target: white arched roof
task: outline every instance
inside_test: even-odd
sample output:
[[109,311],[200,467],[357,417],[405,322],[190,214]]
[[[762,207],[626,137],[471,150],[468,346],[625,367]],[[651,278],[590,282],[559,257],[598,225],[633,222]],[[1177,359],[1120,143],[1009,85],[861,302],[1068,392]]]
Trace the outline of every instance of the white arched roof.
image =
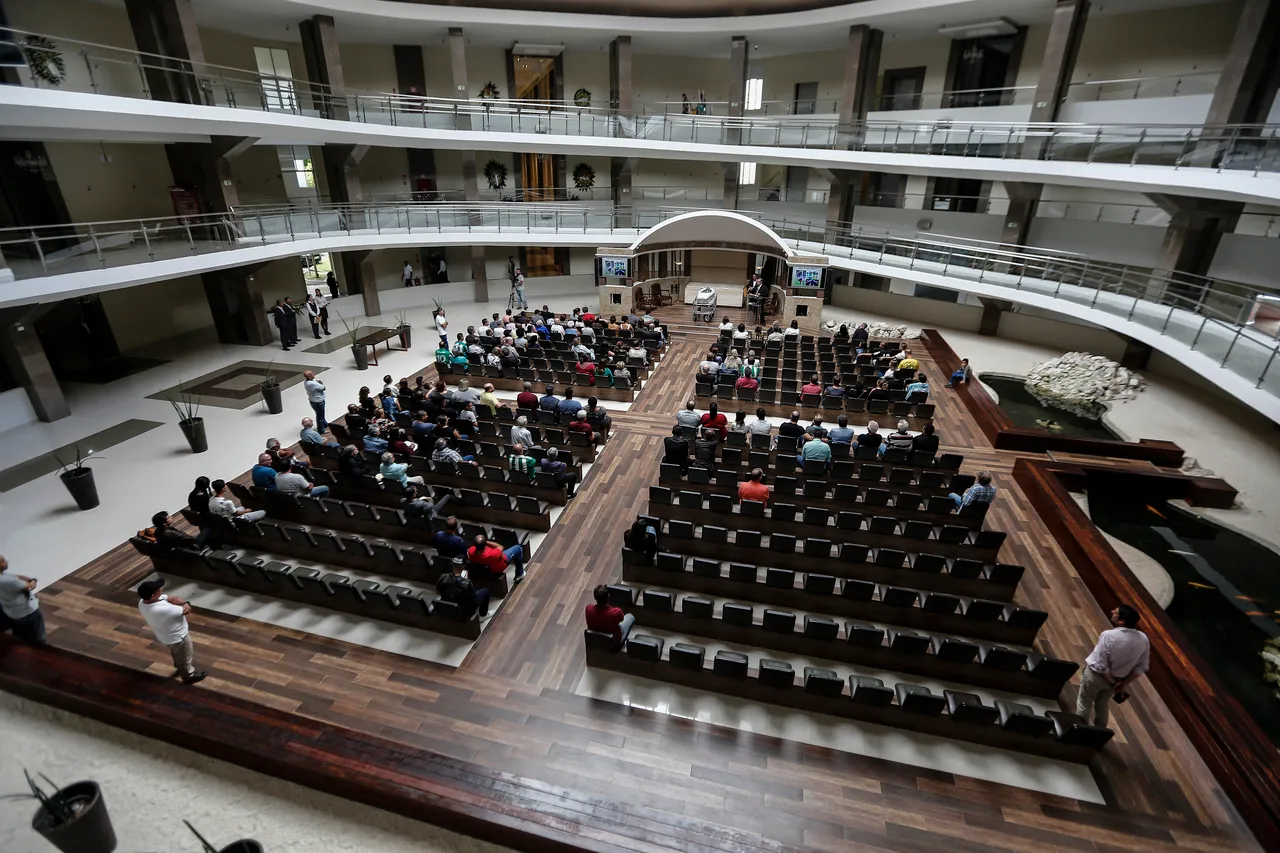
[[758,247],[759,251],[788,258],[794,253],[776,232],[758,221],[733,211],[721,210],[705,210],[681,214],[656,225],[643,234],[629,247],[632,252],[642,252],[649,246],[680,244],[720,244]]

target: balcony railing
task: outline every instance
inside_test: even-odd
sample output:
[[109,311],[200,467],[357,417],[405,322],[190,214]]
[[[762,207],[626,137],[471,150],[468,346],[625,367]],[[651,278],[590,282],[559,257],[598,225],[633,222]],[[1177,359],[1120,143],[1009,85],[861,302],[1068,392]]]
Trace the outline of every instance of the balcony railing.
[[[1280,171],[1280,125],[1229,125],[1224,126],[1028,124],[940,121],[866,121],[847,125],[822,116],[742,116],[624,113],[604,107],[581,107],[567,103],[485,100],[458,100],[334,89],[298,80],[260,75],[254,71],[204,64],[72,40],[50,38],[68,66],[60,88],[129,97],[152,98],[151,80],[163,78],[191,101],[205,105],[431,130],[591,136],[680,143],[816,148],[975,157],[1020,158],[1034,142],[1042,159],[1225,169],[1248,173]],[[22,48],[23,31],[14,31],[14,38],[0,43]]]
[[[1207,356],[1270,394],[1280,396],[1280,368],[1273,370],[1280,341],[1251,323],[1261,301],[1274,299],[1273,292],[1249,285],[1092,260],[1073,255],[1040,250],[1028,251],[998,244],[904,238],[850,223],[836,225],[775,218],[761,213],[743,212],[767,225],[797,249],[877,263],[889,269],[909,269],[1041,296],[1063,305],[1084,305],[1151,328]],[[689,209],[674,207],[643,209],[597,209],[565,204],[409,204],[365,203],[301,208],[275,206],[244,209],[231,214],[119,221],[0,231],[0,250],[17,278],[24,279],[303,240],[402,234],[514,234],[527,241],[530,235],[577,234],[634,238],[647,228]]]
[[[1065,103],[1213,94],[1220,72],[1191,72],[1186,74],[1079,81],[1070,84],[1062,97]],[[885,93],[878,99],[876,109],[882,111],[968,108],[1013,105],[1030,105],[1034,100],[1036,85],[909,93]]]

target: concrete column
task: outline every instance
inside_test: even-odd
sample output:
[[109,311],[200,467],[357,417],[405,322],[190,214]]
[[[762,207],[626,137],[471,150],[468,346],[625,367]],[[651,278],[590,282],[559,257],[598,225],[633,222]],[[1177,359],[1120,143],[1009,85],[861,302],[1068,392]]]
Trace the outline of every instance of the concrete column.
[[1000,321],[1003,311],[1010,307],[1010,303],[1002,301],[983,297],[981,299],[983,310],[978,331],[980,335],[993,337],[997,336]]
[[1126,348],[1119,361],[1120,365],[1130,370],[1145,370],[1148,366],[1153,350],[1151,346],[1131,338],[1126,338]]
[[848,39],[839,112],[838,148],[852,149],[861,142],[863,135],[857,125],[865,120],[876,94],[883,32],[863,25],[849,27]]
[[1280,76],[1276,69],[1280,61],[1280,52],[1276,48],[1280,41],[1280,0],[1245,0],[1225,63],[1220,75],[1205,122],[1206,127],[1228,124],[1264,122],[1275,99]]
[[359,272],[361,280],[361,289],[362,301],[365,315],[371,317],[380,315],[380,296],[377,284],[374,264],[371,251],[364,251],[361,255],[359,265]]
[[202,280],[219,340],[226,343],[262,346],[275,343],[275,336],[267,315],[268,309],[259,284],[255,280],[257,272],[266,264],[259,264],[203,273]]
[[40,311],[40,306],[23,306],[0,311],[0,353],[13,376],[23,387],[39,420],[43,422],[52,422],[68,416],[70,412],[58,381],[55,376],[33,324]]
[[614,227],[634,227],[634,206],[632,194],[632,177],[634,165],[638,160],[631,158],[616,158],[611,158],[611,198],[614,209]]
[[623,115],[631,115],[635,110],[634,105],[632,81],[632,48],[630,36],[619,36],[610,43],[610,107]]
[[[464,34],[462,28],[450,28],[448,32],[451,72],[453,84],[453,97],[464,100],[469,97]],[[473,294],[476,302],[488,302],[488,291],[483,248],[473,246],[471,250],[471,275],[474,285]],[[474,150],[462,150],[461,152],[464,193],[468,202],[479,201],[478,169]],[[471,118],[463,117],[459,122],[459,130],[472,130]],[[472,217],[474,224],[480,224],[477,217]]]
[[[748,69],[748,44],[745,36],[734,36],[731,45],[730,75],[728,85],[728,118],[741,118],[744,113],[746,84]],[[738,163],[724,163],[723,207],[732,210],[738,208],[739,173],[740,167]],[[742,136],[739,128],[725,128],[724,135],[724,143],[732,145],[740,144]]]
[[[1052,20],[1029,119],[1030,122],[1056,122],[1072,76],[1088,16],[1089,0],[1057,0]],[[1026,159],[1042,159],[1045,141],[1039,137],[1024,142],[1022,156]]]
[[[426,91],[426,75],[422,48],[417,45],[393,45],[393,50],[397,82],[397,89],[400,94],[412,96],[424,96]],[[424,179],[434,184],[436,180],[436,169],[434,161],[434,152],[430,149],[411,148],[406,149],[410,179],[410,191],[418,190],[418,180]]]
[[212,103],[212,99],[200,88],[198,76],[205,72],[205,59],[191,0],[126,0],[125,6],[138,51],[156,55],[148,60],[143,74],[152,99],[181,103],[198,104]]
[[377,284],[374,266],[372,262],[370,250],[354,250],[350,251],[330,253],[339,274],[340,282],[346,294],[361,294],[366,316],[376,316],[380,314],[380,300],[377,290]]
[[334,18],[326,15],[316,15],[298,23],[308,80],[314,87],[313,102],[322,117],[337,120],[348,120],[349,110],[345,98],[345,85]]
[[1171,216],[1163,239],[1160,262],[1157,268],[1191,275],[1206,276],[1210,268],[1218,245],[1223,235],[1233,231],[1243,210],[1242,203],[1224,202],[1158,194],[1148,194],[1149,198]]
[[192,189],[200,199],[202,211],[206,213],[229,213],[239,202],[231,165],[233,160],[256,143],[257,139],[252,137],[212,137],[210,143],[169,143],[165,148],[174,183]]
[[1043,189],[1043,184],[1013,182],[1004,182],[1009,199],[1008,211],[1005,213],[1000,242],[1017,246],[1027,246],[1027,238]]

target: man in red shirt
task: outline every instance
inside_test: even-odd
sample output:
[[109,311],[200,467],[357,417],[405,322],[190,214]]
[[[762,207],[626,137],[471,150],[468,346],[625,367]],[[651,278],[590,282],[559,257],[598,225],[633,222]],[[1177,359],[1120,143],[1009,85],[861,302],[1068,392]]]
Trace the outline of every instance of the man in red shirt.
[[586,410],[580,410],[574,416],[572,421],[568,424],[567,429],[571,431],[584,433],[587,437],[589,442],[593,444],[596,442],[596,437],[589,422],[586,419]]
[[713,429],[717,430],[722,441],[727,437],[728,428],[728,424],[726,416],[719,412],[717,402],[710,403],[708,412],[701,417],[699,423],[700,427]]
[[589,377],[590,385],[595,386],[595,377],[596,367],[595,363],[584,358],[580,358],[577,363],[575,369],[577,374]]
[[595,322],[596,316],[589,309],[584,307],[581,317],[582,321],[589,324]]
[[771,489],[763,483],[763,472],[761,468],[752,469],[749,479],[740,483],[739,488],[740,501],[752,500],[759,501],[767,505],[770,501]]
[[807,394],[822,395],[823,391],[823,387],[818,381],[818,376],[812,376],[809,381],[801,387],[801,394]]
[[474,540],[474,546],[467,551],[468,562],[485,567],[495,576],[504,573],[509,563],[516,566],[515,583],[522,581],[525,576],[525,569],[523,547],[518,543],[504,551],[498,543],[489,541],[485,535],[479,533]]
[[539,407],[539,397],[531,391],[531,382],[523,382],[523,389],[517,396],[517,407],[536,411]]
[[609,593],[606,586],[600,585],[594,588],[593,594],[595,603],[587,605],[585,612],[587,626],[589,630],[602,633],[611,634],[618,646],[624,642],[636,620],[634,614],[626,614],[619,608],[608,603]]

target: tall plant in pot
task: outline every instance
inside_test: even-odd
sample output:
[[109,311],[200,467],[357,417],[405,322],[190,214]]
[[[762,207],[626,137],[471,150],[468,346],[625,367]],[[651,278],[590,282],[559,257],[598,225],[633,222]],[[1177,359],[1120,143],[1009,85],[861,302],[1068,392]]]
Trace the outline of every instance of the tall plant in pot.
[[362,371],[368,369],[368,351],[366,346],[359,342],[360,335],[357,328],[353,328],[343,316],[335,311],[339,319],[343,324],[345,328],[357,369]]
[[400,312],[395,315],[396,326],[395,328],[399,335],[401,345],[403,349],[408,350],[411,344],[411,326],[408,322],[406,312]]
[[274,374],[273,368],[274,364],[274,359],[268,365],[264,371],[263,379],[259,383],[263,400],[270,414],[278,414],[283,411],[282,388]]
[[186,390],[184,386],[180,386],[178,398],[168,397],[179,418],[178,424],[184,435],[193,453],[202,453],[208,451],[208,445],[203,418],[198,415],[199,403],[196,396]]
[[263,853],[263,847],[259,842],[249,839],[243,839],[236,841],[225,847],[219,849],[215,847],[195,829],[192,824],[184,819],[183,822],[201,843],[203,853]]
[[82,455],[78,442],[75,447],[76,453],[74,463],[68,464],[54,453],[54,457],[60,466],[59,477],[81,510],[93,509],[100,504],[92,469],[84,466],[93,452],[92,448]]
[[32,828],[63,853],[111,853],[116,849],[117,841],[107,808],[98,784],[91,781],[83,781],[61,788],[44,776],[39,777],[53,790],[45,790],[31,776],[29,772],[23,771],[30,792],[7,795],[0,799],[29,799],[39,801],[39,806],[32,820]]

